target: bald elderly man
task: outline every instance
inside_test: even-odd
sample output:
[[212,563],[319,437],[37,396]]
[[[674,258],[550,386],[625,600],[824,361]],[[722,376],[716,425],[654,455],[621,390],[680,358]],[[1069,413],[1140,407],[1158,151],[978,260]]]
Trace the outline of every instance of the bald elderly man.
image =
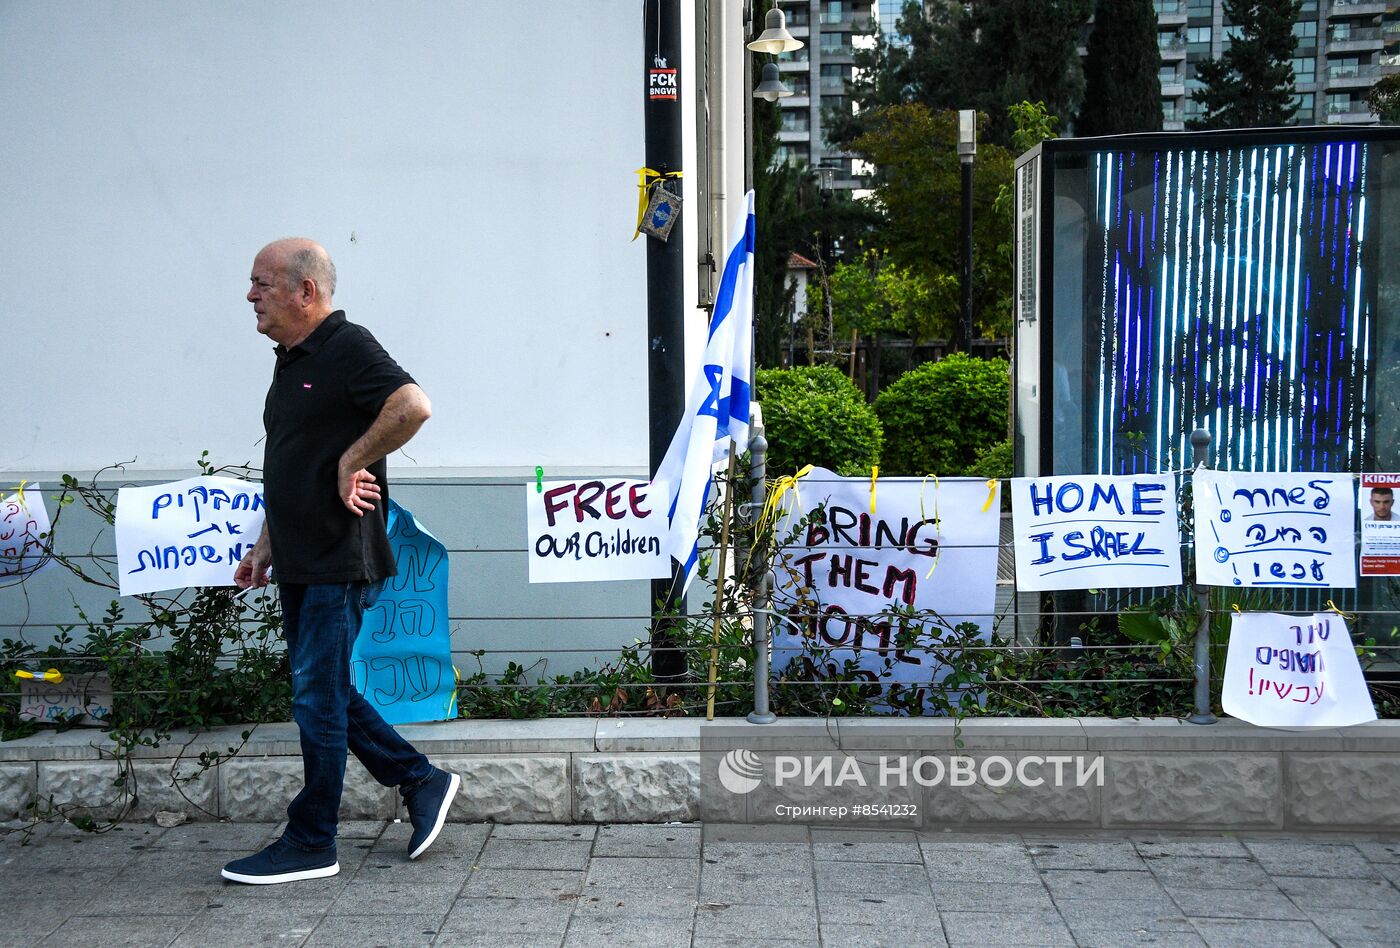
[[288,807],[288,821],[282,837],[261,852],[227,864],[222,877],[239,883],[272,884],[336,875],[336,838],[347,751],[353,752],[376,780],[401,791],[413,828],[407,855],[415,860],[437,839],[461,778],[438,769],[397,733],[353,687],[348,663],[365,608],[372,603],[383,580],[397,572],[386,532],[386,456],[409,441],[432,414],[427,396],[364,328],[347,321],[344,312],[332,308],[336,270],[326,250],[311,240],[296,238],[271,242],[255,257],[248,296],[257,318],[257,330],[275,343],[276,364],[265,404],[264,488],[267,516],[262,534],[237,567],[233,581],[241,588],[266,586],[275,569],[293,685],[293,715],[300,732],[306,785]]

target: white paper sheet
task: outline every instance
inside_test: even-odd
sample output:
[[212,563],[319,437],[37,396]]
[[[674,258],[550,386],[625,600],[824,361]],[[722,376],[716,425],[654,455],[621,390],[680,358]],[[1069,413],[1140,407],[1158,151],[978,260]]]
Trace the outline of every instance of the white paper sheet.
[[1233,614],[1221,704],[1227,714],[1260,726],[1289,728],[1302,727],[1340,727],[1375,721],[1377,717],[1345,620],[1334,612],[1297,616],[1273,613]]

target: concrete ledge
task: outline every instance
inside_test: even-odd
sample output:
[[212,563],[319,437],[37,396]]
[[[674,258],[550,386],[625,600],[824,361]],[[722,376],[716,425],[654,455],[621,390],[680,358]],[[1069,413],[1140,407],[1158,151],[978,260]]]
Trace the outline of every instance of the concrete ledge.
[[[578,718],[527,721],[458,721],[405,726],[400,731],[442,767],[463,775],[463,791],[452,808],[452,820],[516,822],[662,822],[725,818],[753,820],[782,799],[816,805],[833,800],[833,791],[820,787],[787,796],[767,788],[746,797],[719,789],[718,764],[732,750],[760,756],[838,754],[870,765],[881,759],[936,757],[949,777],[932,786],[914,783],[882,796],[841,789],[847,800],[894,800],[917,807],[913,825],[934,828],[1036,827],[1088,828],[1400,830],[1400,720],[1324,731],[1276,731],[1229,720],[1202,727],[1174,719],[786,719],[765,727],[738,720]],[[294,724],[258,725],[236,757],[201,775],[193,762],[201,751],[225,751],[242,743],[242,727],[173,735],[165,744],[134,753],[130,775],[139,797],[133,814],[144,818],[161,809],[183,810],[195,819],[278,821],[301,782],[300,745]],[[0,820],[21,816],[36,797],[99,815],[111,813],[118,773],[109,739],[97,730],[73,730],[0,743]],[[385,819],[403,815],[396,792],[379,785],[352,759],[342,806],[343,819]],[[1030,774],[1049,775],[1060,760],[1068,776],[1087,768],[1099,780],[954,782],[952,772],[968,760],[971,771],[998,776],[1025,763]],[[175,784],[172,773],[195,778]]]

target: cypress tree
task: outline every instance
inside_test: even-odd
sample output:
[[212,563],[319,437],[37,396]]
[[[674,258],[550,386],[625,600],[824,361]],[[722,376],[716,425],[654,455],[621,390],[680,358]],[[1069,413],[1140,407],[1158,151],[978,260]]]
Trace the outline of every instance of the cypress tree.
[[1152,0],[1097,0],[1093,28],[1088,40],[1085,67],[1085,101],[1075,127],[1076,135],[1103,135],[1161,130],[1163,117],[1159,74],[1161,61],[1157,35],[1157,16]]
[[1198,64],[1197,77],[1204,85],[1192,97],[1205,108],[1202,116],[1187,123],[1191,129],[1248,128],[1284,125],[1296,115],[1292,58],[1297,42],[1293,27],[1301,8],[1302,0],[1225,0],[1223,7],[1226,19],[1240,28],[1240,33],[1218,59]]

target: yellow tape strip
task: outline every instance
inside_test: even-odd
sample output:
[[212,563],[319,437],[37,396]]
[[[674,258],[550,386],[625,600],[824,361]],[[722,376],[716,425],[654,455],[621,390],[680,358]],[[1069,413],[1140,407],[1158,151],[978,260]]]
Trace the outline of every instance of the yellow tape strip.
[[1330,611],[1334,612],[1340,616],[1345,620],[1354,620],[1355,616],[1347,613],[1336,606],[1333,600],[1328,599],[1325,604]]
[[46,671],[41,673],[35,673],[23,670],[14,671],[14,676],[19,679],[40,680],[55,684],[61,683],[64,679],[63,674],[55,668],[50,668]]
[[986,482],[989,493],[986,501],[980,511],[986,513],[991,507],[996,498],[998,483],[997,479],[988,479]]
[[668,179],[680,179],[682,175],[681,171],[669,172],[660,172],[647,167],[637,169],[638,178],[639,200],[637,220],[632,241],[636,240],[640,233],[640,227],[644,219],[649,199],[648,193],[651,185],[658,181]]
[[800,493],[798,489],[798,480],[808,475],[815,467],[809,463],[793,475],[779,477],[773,483],[758,521],[757,529],[761,531],[767,527],[776,517],[783,495],[789,490],[793,490],[797,503],[797,509],[801,511]]
[[870,492],[870,512],[873,517],[876,513],[876,484],[879,470],[878,465],[873,465],[871,469]]
[[[936,538],[941,538],[941,524],[939,516],[939,501],[938,497],[939,487],[939,478],[935,475],[925,475],[924,482],[925,486],[929,476],[933,478],[935,490],[934,512],[933,519],[936,530]],[[941,554],[941,543],[939,553],[934,557],[934,561],[924,579],[931,578],[938,564]],[[924,519],[923,500],[923,485],[921,485],[920,504],[921,519]]]

